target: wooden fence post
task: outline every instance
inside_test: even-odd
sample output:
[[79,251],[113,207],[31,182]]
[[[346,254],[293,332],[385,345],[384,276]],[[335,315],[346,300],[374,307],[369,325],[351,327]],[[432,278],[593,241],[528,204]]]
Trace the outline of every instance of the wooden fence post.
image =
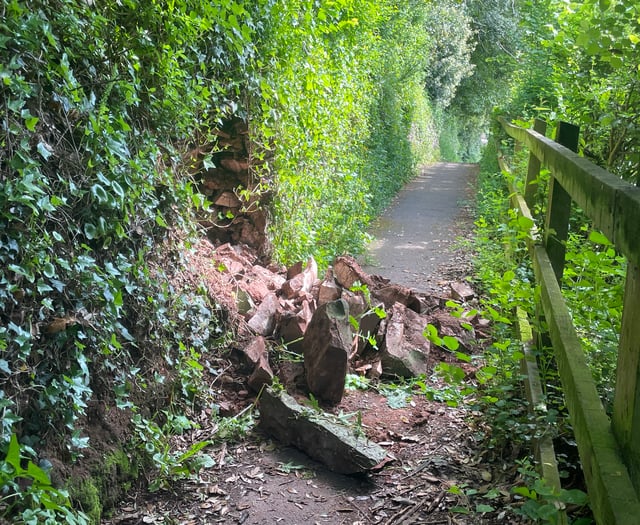
[[[637,440],[640,435],[640,267],[629,260],[627,270],[620,341],[619,345],[615,395],[612,419],[612,428],[621,450],[636,492],[640,496],[640,449],[637,445]],[[635,185],[640,187],[640,178]]]
[[612,422],[612,427],[621,449],[624,460],[628,468],[630,477],[638,494],[640,494],[640,450],[638,443],[640,432],[640,267],[629,261],[627,273],[620,341],[619,345],[615,395]]
[[[534,201],[538,187],[538,180],[540,173],[541,161],[532,153],[529,154],[528,169],[524,190],[524,198],[530,210],[533,210]],[[533,126],[533,130],[545,136],[547,125],[545,121],[536,118]]]
[[[572,200],[570,196],[555,178],[551,175],[549,183],[549,192],[544,233],[544,244],[559,284],[562,278],[564,267],[569,220]],[[573,151],[577,152],[578,147],[579,127],[565,122],[560,122],[557,129],[555,141]]]

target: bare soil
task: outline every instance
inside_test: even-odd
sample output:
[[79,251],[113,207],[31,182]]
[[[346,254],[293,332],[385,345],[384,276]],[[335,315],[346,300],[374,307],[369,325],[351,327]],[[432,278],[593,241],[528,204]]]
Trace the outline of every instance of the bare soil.
[[[169,490],[153,493],[135,489],[104,524],[136,524],[143,523],[184,524],[234,523],[241,524],[277,523],[287,525],[314,523],[347,524],[473,524],[524,523],[509,510],[518,503],[509,491],[518,480],[514,464],[489,455],[483,442],[491,432],[479,413],[462,406],[452,407],[414,392],[403,406],[396,408],[374,388],[348,391],[333,413],[360,414],[363,433],[388,451],[388,459],[367,475],[347,476],[332,473],[299,451],[279,444],[255,427],[241,443],[217,445],[206,450],[215,460],[215,466],[201,471],[196,477],[175,483]],[[380,222],[371,251],[366,269],[420,290],[445,295],[448,281],[462,280],[470,270],[470,253],[464,249],[454,249],[458,237],[470,235],[471,219],[467,204],[477,168],[471,166],[446,164],[429,168],[402,194]],[[246,376],[231,355],[212,365],[225,372],[211,377],[211,391],[218,398],[222,413],[232,416],[250,408],[255,400],[246,385]],[[215,438],[220,427],[205,411],[200,415],[201,427],[175,439],[171,446],[186,450],[191,443]],[[492,511],[480,513],[464,488],[471,488],[480,495],[493,492]],[[430,359],[452,361],[452,353],[433,351]],[[438,197],[439,187],[446,191],[448,204],[429,214],[437,201],[444,203],[446,197]],[[469,368],[468,381],[473,381],[473,370]]]

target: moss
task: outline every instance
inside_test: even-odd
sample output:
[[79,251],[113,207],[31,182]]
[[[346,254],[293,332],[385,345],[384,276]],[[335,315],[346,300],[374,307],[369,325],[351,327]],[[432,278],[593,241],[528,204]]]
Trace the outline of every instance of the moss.
[[84,511],[90,519],[91,525],[98,525],[102,517],[110,512],[131,487],[133,482],[138,478],[138,467],[123,450],[118,449],[107,454],[101,463],[91,468],[91,476],[78,480],[70,480],[67,486],[71,498],[75,506]]
[[138,475],[138,469],[131,461],[128,455],[122,449],[117,449],[105,457],[104,466],[104,473],[114,475],[119,478],[124,476],[136,479]]
[[78,480],[72,479],[69,483],[68,488],[70,497],[73,501],[74,505],[81,509],[89,518],[91,524],[99,525],[102,514],[102,504],[100,492],[96,484],[96,479],[89,477],[84,479]]
[[138,478],[138,467],[136,462],[131,460],[127,453],[121,449],[118,449],[106,455],[103,464],[98,472],[93,474],[101,476],[102,499],[105,512],[112,510],[118,502],[131,487],[133,482]]

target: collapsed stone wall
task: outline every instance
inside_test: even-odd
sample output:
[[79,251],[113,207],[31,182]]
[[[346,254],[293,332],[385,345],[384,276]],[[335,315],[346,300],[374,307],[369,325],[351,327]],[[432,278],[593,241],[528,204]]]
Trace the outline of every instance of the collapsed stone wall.
[[206,229],[209,240],[216,246],[226,243],[246,245],[253,249],[262,260],[267,260],[271,251],[267,235],[268,217],[266,207],[271,194],[263,188],[268,186],[261,176],[261,169],[269,160],[269,152],[262,152],[260,160],[256,160],[253,153],[255,148],[251,141],[248,123],[240,118],[229,119],[216,133],[218,139],[210,155],[204,155],[202,151],[195,152],[195,175],[199,191],[212,202],[212,212],[200,218],[200,223]]

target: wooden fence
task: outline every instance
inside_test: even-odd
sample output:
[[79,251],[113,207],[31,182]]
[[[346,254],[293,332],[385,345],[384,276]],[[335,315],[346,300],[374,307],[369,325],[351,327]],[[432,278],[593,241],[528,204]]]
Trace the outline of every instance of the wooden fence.
[[[536,186],[541,166],[550,170],[546,220],[537,240],[529,245],[537,283],[541,289],[540,299],[557,363],[571,423],[575,434],[592,510],[598,525],[640,525],[640,337],[640,189],[624,181],[576,154],[578,142],[578,127],[560,122],[554,142],[544,136],[546,124],[537,120],[532,130],[520,128],[500,119],[503,129],[519,143],[528,147],[530,155],[524,194],[514,196],[521,213],[530,217],[530,209],[537,192]],[[561,292],[567,234],[572,203],[576,204],[593,221],[593,227],[605,235],[628,261],[612,419],[605,413],[569,312]]]

